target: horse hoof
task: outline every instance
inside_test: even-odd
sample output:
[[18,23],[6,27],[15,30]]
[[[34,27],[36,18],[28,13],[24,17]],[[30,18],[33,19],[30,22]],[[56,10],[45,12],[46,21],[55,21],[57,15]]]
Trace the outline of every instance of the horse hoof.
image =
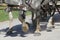
[[34,34],[34,36],[38,36],[41,35],[41,34],[39,30],[36,30]]
[[28,28],[29,30],[28,25],[29,24],[25,24],[22,28],[23,32],[28,32]]

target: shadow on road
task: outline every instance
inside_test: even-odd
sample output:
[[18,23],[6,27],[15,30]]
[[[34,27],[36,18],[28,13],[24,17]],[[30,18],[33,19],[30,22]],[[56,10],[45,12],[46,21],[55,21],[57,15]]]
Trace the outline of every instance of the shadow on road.
[[[17,25],[13,26],[13,33],[9,35],[5,35],[4,33],[5,37],[9,36],[14,37],[18,36],[25,37],[26,37],[25,33],[26,34],[30,33],[28,34],[34,34],[35,29],[34,28],[32,24],[30,24],[29,27],[29,29],[27,33],[26,33],[22,31],[22,25]],[[9,28],[4,28],[6,29],[1,29],[0,32],[6,33]],[[43,30],[40,31],[43,31],[47,28],[46,27],[45,25],[41,25],[41,29]]]
[[54,17],[55,22],[60,22],[60,14],[55,14]]
[[[4,33],[5,37],[8,36],[14,37],[18,35],[23,36],[21,37],[26,37],[24,35],[27,33],[22,32],[22,25],[17,25],[13,26],[12,30],[13,28],[13,33],[9,35],[5,35]],[[0,32],[6,33],[8,29],[9,31],[9,28],[8,28],[4,28],[6,29],[1,29]]]

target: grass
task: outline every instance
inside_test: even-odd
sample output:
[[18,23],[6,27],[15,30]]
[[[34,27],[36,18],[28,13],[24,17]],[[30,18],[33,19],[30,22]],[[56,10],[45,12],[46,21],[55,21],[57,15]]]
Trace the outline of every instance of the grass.
[[[7,14],[4,10],[0,10],[0,22],[4,21],[9,20],[9,19],[8,12]],[[13,17],[16,18],[18,17],[18,11],[13,11],[12,14],[13,12]]]
[[[9,20],[9,17],[7,12],[6,12],[2,9],[0,9],[0,22]],[[17,18],[18,17],[18,13],[20,13],[16,10],[15,9],[12,13],[14,18]],[[28,11],[27,10],[26,15],[30,15],[32,13]],[[0,8],[4,8],[5,7],[0,7]]]

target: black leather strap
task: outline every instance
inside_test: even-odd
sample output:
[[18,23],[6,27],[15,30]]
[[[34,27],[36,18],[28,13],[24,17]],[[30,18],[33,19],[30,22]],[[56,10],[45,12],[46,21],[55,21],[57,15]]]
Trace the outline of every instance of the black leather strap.
[[41,5],[44,1],[46,0],[42,0]]

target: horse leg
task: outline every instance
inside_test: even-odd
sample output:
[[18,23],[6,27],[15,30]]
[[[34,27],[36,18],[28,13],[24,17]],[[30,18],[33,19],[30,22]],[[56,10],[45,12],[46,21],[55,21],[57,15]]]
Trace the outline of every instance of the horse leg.
[[21,20],[22,26],[22,30],[23,32],[27,32],[29,28],[28,29],[28,25],[25,21],[25,11],[21,9],[20,8],[19,18],[18,18],[20,22]]
[[31,11],[32,13],[32,18],[31,16],[32,19],[32,23],[34,19],[34,13],[35,12]]
[[55,7],[59,13],[60,15],[60,12],[57,6],[57,1],[55,1],[52,3],[56,6]]
[[35,25],[35,19],[36,17],[34,11],[32,11],[32,21],[34,27]]
[[41,29],[40,26],[40,19],[39,21],[40,17],[40,13],[38,11],[36,14],[36,20],[35,18],[36,24],[35,23],[36,27],[35,33],[39,33]]
[[53,10],[50,18],[49,19],[47,26],[47,31],[51,31],[51,28],[55,28],[54,25],[54,18],[53,18],[55,11]]
[[12,24],[13,20],[12,9],[11,7],[8,7],[8,10],[7,10],[9,14],[9,31],[8,29],[7,34],[11,34],[13,30],[12,27],[13,27]]

